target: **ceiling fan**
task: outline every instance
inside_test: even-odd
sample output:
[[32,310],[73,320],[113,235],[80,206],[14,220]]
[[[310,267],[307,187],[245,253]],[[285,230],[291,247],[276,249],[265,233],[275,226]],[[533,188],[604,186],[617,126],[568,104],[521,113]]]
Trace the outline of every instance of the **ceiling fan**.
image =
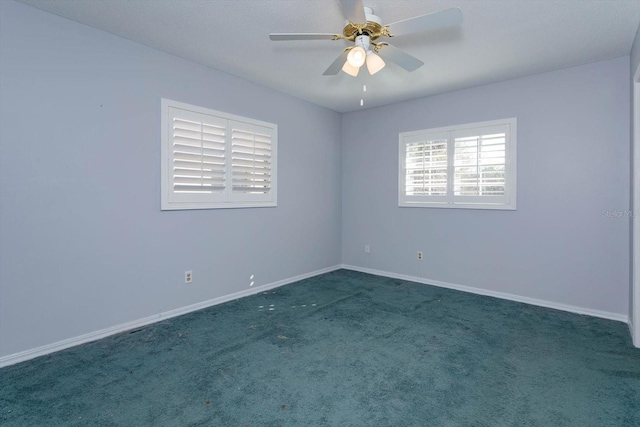
[[357,76],[361,67],[366,63],[367,70],[372,75],[381,70],[385,65],[385,60],[392,62],[411,72],[424,65],[422,61],[398,49],[386,42],[377,40],[381,37],[393,37],[412,33],[458,25],[462,24],[462,11],[458,8],[452,8],[399,21],[383,26],[381,18],[375,15],[373,9],[364,6],[362,0],[341,0],[343,14],[347,18],[342,34],[324,33],[271,33],[269,38],[273,41],[310,40],[347,40],[355,44],[345,49],[338,57],[325,71],[322,75],[336,75],[341,70],[352,76]]

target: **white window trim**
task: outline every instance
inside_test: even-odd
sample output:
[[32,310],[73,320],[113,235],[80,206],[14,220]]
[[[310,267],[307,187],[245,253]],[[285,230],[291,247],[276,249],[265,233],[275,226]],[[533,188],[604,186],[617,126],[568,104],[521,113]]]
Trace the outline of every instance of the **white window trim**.
[[[480,122],[399,133],[398,206],[405,207],[449,208],[468,209],[516,210],[517,168],[517,117],[497,120]],[[453,195],[453,179],[447,179],[448,191],[446,196],[408,196],[404,194],[405,188],[405,167],[406,139],[418,136],[423,137],[429,135],[447,133],[451,134],[479,128],[508,125],[506,149],[505,180],[505,192],[508,202],[492,201],[488,196],[469,196],[465,197]],[[454,144],[450,139],[447,144],[448,156],[448,171],[452,170]],[[476,197],[480,201],[470,203]]]
[[[161,103],[161,210],[179,210],[202,209],[274,207],[277,203],[277,124],[270,123],[188,104],[168,99],[162,98]],[[187,111],[216,117],[227,121],[226,146],[226,152],[227,156],[231,153],[231,135],[229,126],[231,122],[236,122],[268,128],[271,132],[271,186],[268,195],[255,195],[264,197],[252,197],[246,194],[234,194],[232,190],[232,182],[230,157],[224,158],[227,163],[225,170],[226,187],[223,194],[212,195],[209,200],[177,200],[172,188],[173,170],[171,163],[172,159],[171,150],[172,144],[171,121],[169,112],[170,108],[181,109]],[[193,199],[202,199],[200,196]]]

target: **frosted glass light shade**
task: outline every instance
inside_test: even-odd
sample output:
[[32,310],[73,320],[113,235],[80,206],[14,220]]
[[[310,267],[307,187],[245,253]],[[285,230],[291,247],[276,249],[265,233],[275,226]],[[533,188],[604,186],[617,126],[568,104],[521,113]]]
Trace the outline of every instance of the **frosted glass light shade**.
[[373,52],[367,55],[366,62],[367,68],[370,74],[373,75],[381,70],[385,65],[385,63],[380,56]]
[[342,68],[342,71],[354,77],[358,75],[360,69],[361,68],[352,66],[348,61],[345,61],[345,62]]
[[361,67],[365,63],[366,57],[366,51],[361,46],[357,46],[350,50],[347,58],[347,62],[354,67]]

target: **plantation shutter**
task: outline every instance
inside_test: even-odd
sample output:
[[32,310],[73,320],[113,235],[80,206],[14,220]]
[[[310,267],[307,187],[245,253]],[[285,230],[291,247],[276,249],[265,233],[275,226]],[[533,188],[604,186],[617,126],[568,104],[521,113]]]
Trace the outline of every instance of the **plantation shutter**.
[[399,133],[398,205],[409,207],[444,207],[480,209],[497,209],[516,210],[516,154],[517,122],[516,118],[511,118],[478,123]]
[[213,199],[217,193],[222,198],[226,185],[225,173],[226,139],[226,119],[176,108],[169,108],[170,124],[171,151],[170,160],[170,182],[174,200],[189,199]]
[[430,199],[434,201],[440,200],[445,202],[448,186],[448,145],[449,137],[447,133],[441,133],[429,135],[409,136],[404,138],[404,153],[401,154],[404,160],[404,199],[408,201],[430,195]]
[[472,200],[482,197],[483,203],[498,202],[504,198],[506,187],[507,145],[508,130],[507,126],[493,126],[484,128],[451,132],[454,143],[453,177],[454,187],[454,197]]
[[425,141],[409,143],[406,148],[406,194],[446,195],[447,189],[447,139],[437,139]]
[[161,206],[161,210],[230,208],[277,207],[277,125],[166,99],[162,99]]
[[273,148],[272,129],[252,124],[230,120],[229,125],[231,136],[231,163],[232,191],[238,200],[255,200],[266,198],[272,190],[272,177],[273,159],[272,154]]

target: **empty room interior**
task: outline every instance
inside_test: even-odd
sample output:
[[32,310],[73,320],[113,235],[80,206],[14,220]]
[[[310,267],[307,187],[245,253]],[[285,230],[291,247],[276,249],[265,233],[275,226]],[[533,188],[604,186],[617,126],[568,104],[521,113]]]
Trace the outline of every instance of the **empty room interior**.
[[640,95],[640,1],[348,0],[176,0],[146,1],[0,0],[0,425],[319,426],[623,426],[640,425]]

